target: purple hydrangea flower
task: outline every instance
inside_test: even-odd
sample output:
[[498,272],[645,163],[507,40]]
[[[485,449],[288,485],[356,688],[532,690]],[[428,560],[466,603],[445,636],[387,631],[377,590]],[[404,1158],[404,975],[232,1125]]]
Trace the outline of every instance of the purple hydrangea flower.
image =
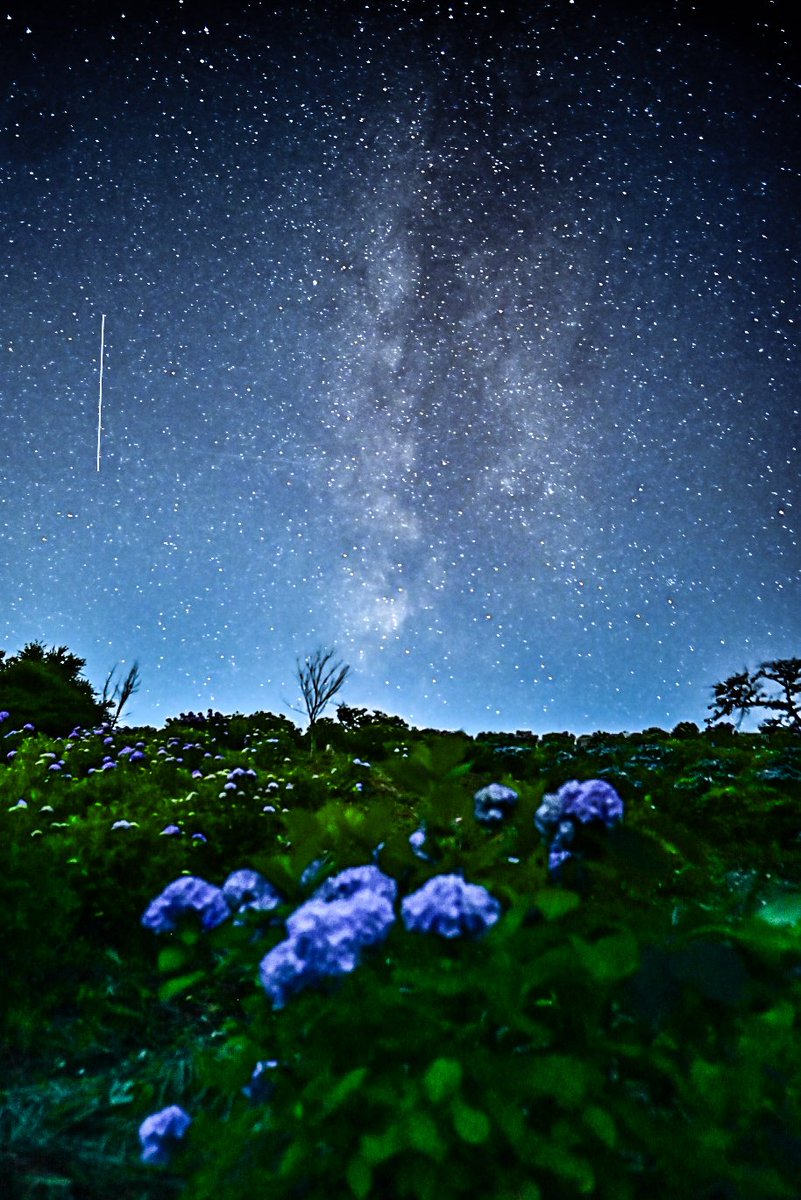
[[362,889],[368,889],[378,895],[386,898],[391,905],[397,897],[397,882],[374,865],[366,865],[346,869],[327,879],[317,888],[312,898],[327,901],[349,898]]
[[139,1135],[142,1146],[142,1162],[163,1166],[169,1162],[170,1154],[176,1142],[183,1138],[191,1123],[192,1119],[180,1106],[172,1105],[146,1118],[139,1127]]
[[402,900],[402,917],[408,931],[433,932],[447,938],[457,937],[465,934],[480,934],[496,923],[501,914],[501,905],[483,886],[468,883],[458,874],[433,876],[417,891]]
[[261,982],[277,1009],[283,1007],[290,995],[325,978],[350,973],[360,963],[362,950],[383,940],[395,920],[395,914],[389,899],[363,886],[346,898],[327,901],[316,897],[301,905],[287,921],[288,938],[270,951],[260,965]]
[[316,978],[308,963],[300,954],[295,943],[290,940],[284,940],[275,946],[260,963],[259,974],[262,985],[277,1009],[283,1008],[290,997]]
[[242,868],[229,875],[222,886],[222,892],[231,909],[241,912],[249,910],[262,911],[271,911],[282,903],[282,897],[273,886],[257,871],[247,868]]
[[571,857],[572,851],[568,848],[574,840],[577,824],[601,823],[608,829],[621,820],[624,812],[622,799],[611,785],[604,780],[596,779],[582,782],[568,781],[557,792],[545,795],[535,815],[535,823],[538,830],[549,842],[549,869],[556,874],[564,862]]
[[481,824],[491,826],[499,824],[512,810],[518,802],[519,798],[518,793],[512,789],[498,783],[491,783],[474,794],[474,818]]
[[173,932],[177,927],[178,922],[187,912],[194,911],[199,915],[204,929],[210,929],[219,925],[230,916],[229,906],[221,890],[202,879],[192,876],[184,876],[174,881],[149,905],[142,918],[142,924],[156,933]]
[[544,836],[549,836],[555,827],[569,817],[583,824],[599,820],[608,828],[622,819],[624,810],[622,799],[611,785],[604,780],[595,779],[582,782],[572,780],[567,782],[554,794],[547,794],[535,815],[535,825]]

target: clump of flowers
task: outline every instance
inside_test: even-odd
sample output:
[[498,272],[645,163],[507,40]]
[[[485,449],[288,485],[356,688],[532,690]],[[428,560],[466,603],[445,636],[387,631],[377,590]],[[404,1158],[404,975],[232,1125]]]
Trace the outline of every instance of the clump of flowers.
[[609,830],[622,819],[624,811],[623,801],[613,787],[606,780],[595,779],[582,782],[572,780],[567,782],[555,793],[546,794],[535,815],[535,825],[543,837],[549,844],[549,869],[556,872],[562,864],[573,855],[572,847],[578,826],[602,825]]
[[475,793],[474,798],[474,816],[476,821],[486,826],[495,826],[501,823],[511,812],[517,804],[519,799],[518,793],[507,786],[497,783],[491,783]]
[[277,1009],[282,1008],[291,995],[324,979],[352,972],[360,962],[364,949],[383,941],[396,918],[392,903],[397,889],[397,884],[374,866],[347,869],[325,881],[309,900],[298,908],[287,921],[287,938],[272,949],[260,963],[260,981]]
[[481,934],[497,922],[501,914],[501,905],[483,886],[466,882],[461,876],[454,874],[433,876],[421,888],[404,899],[401,906],[403,920],[407,930],[418,932],[434,932],[446,938]]
[[211,929],[221,924],[232,914],[222,890],[197,877],[185,876],[170,883],[159,896],[152,901],[142,917],[142,924],[156,933],[174,932],[179,922],[187,913],[194,912],[199,916],[204,929]]
[[139,1136],[142,1146],[142,1161],[154,1165],[166,1165],[169,1161],[171,1152],[177,1142],[183,1138],[191,1123],[192,1119],[183,1109],[176,1105],[172,1105],[147,1117],[142,1123],[139,1129]]
[[241,913],[247,911],[269,912],[279,906],[283,899],[279,892],[258,872],[249,868],[242,868],[230,874],[222,886],[222,894],[232,910]]

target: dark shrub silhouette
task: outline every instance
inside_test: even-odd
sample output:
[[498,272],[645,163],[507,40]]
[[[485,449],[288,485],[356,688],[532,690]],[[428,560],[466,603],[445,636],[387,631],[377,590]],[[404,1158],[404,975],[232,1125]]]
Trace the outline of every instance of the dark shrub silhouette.
[[53,736],[66,736],[77,726],[90,727],[108,719],[110,703],[104,704],[96,695],[91,685],[81,674],[85,661],[69,652],[65,646],[46,649],[42,642],[30,642],[17,654],[7,658],[4,651],[0,651],[0,710],[9,712],[9,725],[18,729],[30,722],[37,731]]

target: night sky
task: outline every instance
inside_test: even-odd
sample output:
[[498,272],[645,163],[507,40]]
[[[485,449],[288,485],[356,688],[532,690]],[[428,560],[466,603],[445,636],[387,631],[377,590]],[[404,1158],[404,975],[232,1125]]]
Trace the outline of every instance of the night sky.
[[[630,5],[574,0],[537,3],[319,4],[65,4],[58,21],[11,1],[0,17],[0,646],[11,655],[32,639],[69,646],[98,690],[111,667],[139,662],[143,685],[126,710],[128,723],[157,725],[184,710],[282,711],[303,725],[294,661],[323,644],[352,666],[340,699],[437,728],[591,732],[704,722],[714,682],[767,659],[801,655],[801,422],[798,285],[801,244],[801,47],[782,27],[792,6],[758,0],[718,26],[709,3]],[[101,317],[105,314],[100,471],[97,466]]]

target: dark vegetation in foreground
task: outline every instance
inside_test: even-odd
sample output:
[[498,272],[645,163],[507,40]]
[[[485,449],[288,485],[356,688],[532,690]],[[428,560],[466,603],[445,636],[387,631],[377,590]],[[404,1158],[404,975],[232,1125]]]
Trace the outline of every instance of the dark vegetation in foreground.
[[[280,715],[183,714],[161,729],[86,725],[61,738],[0,720],[0,904],[4,969],[1,1001],[0,1194],[12,1200],[251,1200],[253,1196],[516,1200],[595,1196],[610,1200],[778,1200],[798,1197],[801,1166],[801,738],[790,728],[742,734],[729,724],[612,735],[459,734],[409,729],[401,719],[339,705],[337,720],[316,719],[313,741]],[[373,862],[397,883],[400,902],[436,875],[458,874],[499,901],[502,917],[482,935],[449,938],[406,930],[399,919],[354,971],[303,989],[277,1010],[259,982],[259,964],[285,937],[285,921],[330,875]],[[191,921],[158,936],[140,924],[145,909],[172,881],[189,874],[217,885],[244,866],[258,871],[283,897],[279,907],[203,930]],[[544,798],[571,780],[604,780],[623,800],[624,818],[615,828],[581,828],[559,877],[553,875],[534,817]],[[180,1105],[192,1122],[163,1165],[142,1163],[138,1129],[147,1116]],[[492,782],[513,789],[519,799],[502,820],[480,823],[473,796]],[[730,712],[748,695],[729,689]],[[754,689],[755,681],[733,676],[732,687]]]

